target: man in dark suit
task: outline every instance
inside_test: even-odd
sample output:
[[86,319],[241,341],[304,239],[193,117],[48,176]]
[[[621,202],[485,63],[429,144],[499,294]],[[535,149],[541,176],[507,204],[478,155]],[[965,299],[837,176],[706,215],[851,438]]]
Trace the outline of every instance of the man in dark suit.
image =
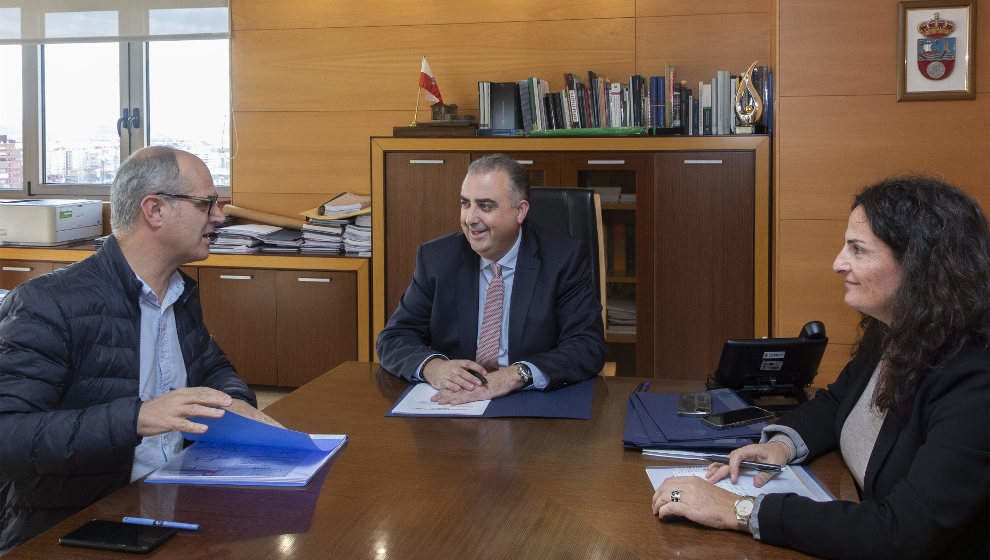
[[384,369],[410,381],[426,381],[439,391],[433,401],[452,404],[493,398],[528,388],[548,390],[595,376],[603,366],[606,351],[600,305],[594,293],[587,253],[580,241],[551,235],[525,222],[529,207],[527,174],[515,161],[503,155],[490,155],[472,162],[461,188],[461,231],[420,245],[413,280],[377,341],[377,350]]

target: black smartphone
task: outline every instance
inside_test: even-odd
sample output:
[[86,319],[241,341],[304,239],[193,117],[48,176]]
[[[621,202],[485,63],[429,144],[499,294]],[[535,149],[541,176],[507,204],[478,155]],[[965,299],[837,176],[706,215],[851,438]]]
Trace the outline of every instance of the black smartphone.
[[90,520],[78,528],[59,538],[59,544],[67,546],[74,546],[140,553],[148,553],[177,533],[178,529],[155,526],[145,526],[105,520]]
[[765,420],[771,419],[774,415],[773,413],[764,409],[754,406],[716,414],[711,414],[702,418],[702,422],[716,428],[723,428],[734,427]]

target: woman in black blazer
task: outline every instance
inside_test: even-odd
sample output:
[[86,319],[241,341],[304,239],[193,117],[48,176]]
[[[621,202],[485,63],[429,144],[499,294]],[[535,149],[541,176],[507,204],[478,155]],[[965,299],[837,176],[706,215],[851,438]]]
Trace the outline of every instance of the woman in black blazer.
[[[744,530],[765,542],[829,558],[988,558],[990,482],[990,235],[981,207],[960,190],[929,178],[893,178],[863,190],[854,200],[843,246],[832,267],[845,278],[845,303],[862,313],[863,333],[851,361],[831,386],[765,430],[760,443],[732,451],[729,465],[711,464],[706,480],[694,477],[668,479],[653,496],[653,510],[662,519],[677,515],[714,528]],[[780,464],[804,461],[838,448],[857,483],[862,502],[817,502],[792,494],[757,494],[772,475],[764,472],[756,476],[754,496],[739,496],[711,484],[727,476],[738,480],[740,460],[752,460]]]

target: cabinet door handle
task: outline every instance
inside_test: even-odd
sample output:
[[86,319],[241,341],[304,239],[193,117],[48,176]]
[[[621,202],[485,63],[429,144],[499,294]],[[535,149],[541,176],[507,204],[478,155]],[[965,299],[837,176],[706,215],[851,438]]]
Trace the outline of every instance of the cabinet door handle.
[[705,160],[707,159],[691,159],[687,160],[683,160],[684,165],[723,165],[723,160],[719,159]]
[[22,272],[29,272],[33,269],[29,267],[3,266],[2,269],[3,271]]
[[532,165],[534,164],[534,160],[515,160],[517,164],[522,165]]
[[330,278],[306,277],[298,277],[297,280],[298,282],[319,283],[323,283],[327,284],[331,283],[332,279]]
[[414,165],[443,165],[445,160],[415,159],[409,160],[409,164]]
[[234,275],[220,274],[219,277],[220,279],[231,280],[252,280],[254,276],[248,275]]
[[626,163],[625,160],[587,160],[587,165],[623,165]]

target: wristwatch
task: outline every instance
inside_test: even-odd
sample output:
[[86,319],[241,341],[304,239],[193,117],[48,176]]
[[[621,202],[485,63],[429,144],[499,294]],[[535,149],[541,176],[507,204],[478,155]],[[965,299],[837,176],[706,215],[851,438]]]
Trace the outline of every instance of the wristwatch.
[[516,362],[511,365],[515,366],[517,375],[520,377],[523,382],[523,387],[526,387],[532,384],[533,380],[533,376],[531,371],[529,367],[524,363],[520,362]]
[[734,508],[735,515],[739,529],[745,531],[749,531],[749,520],[755,505],[755,498],[751,496],[744,496],[735,501]]

